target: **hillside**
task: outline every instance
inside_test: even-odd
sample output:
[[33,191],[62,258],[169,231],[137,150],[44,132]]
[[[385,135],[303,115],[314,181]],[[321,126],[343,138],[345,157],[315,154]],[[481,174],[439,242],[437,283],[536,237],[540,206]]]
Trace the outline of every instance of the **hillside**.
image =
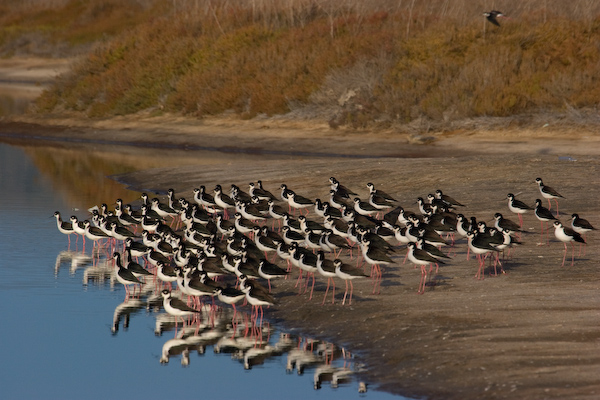
[[[180,2],[94,0],[89,2],[59,1],[32,1],[28,7],[2,2],[0,51],[7,56],[29,51],[59,56],[79,54],[71,69],[36,101],[37,113],[79,113],[85,117],[102,118],[141,113],[158,116],[175,113],[200,118],[228,113],[243,119],[284,114],[294,118],[326,120],[332,128],[368,129],[401,126],[416,132],[454,130],[476,122],[481,127],[502,125],[525,126],[546,121],[567,126],[598,124],[596,108],[600,90],[597,68],[600,58],[600,6],[588,2],[532,1],[522,6],[498,1],[509,18],[501,18],[499,27],[488,22],[482,14],[487,2],[450,1],[408,2],[374,1],[367,6],[359,2],[274,1]],[[25,40],[29,46],[18,45]]]

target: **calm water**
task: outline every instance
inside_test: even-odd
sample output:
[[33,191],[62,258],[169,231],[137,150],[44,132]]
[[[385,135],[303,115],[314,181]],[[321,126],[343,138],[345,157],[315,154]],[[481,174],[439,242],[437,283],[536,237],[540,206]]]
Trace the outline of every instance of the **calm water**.
[[[330,343],[319,342],[297,334],[289,335],[276,326],[266,323],[246,332],[243,313],[237,331],[231,329],[232,316],[228,307],[216,313],[205,313],[193,330],[174,330],[173,321],[166,317],[152,284],[139,298],[125,302],[124,286],[111,281],[112,264],[106,265],[102,258],[92,265],[89,243],[84,254],[80,243],[67,246],[67,237],[58,232],[53,214],[58,209],[65,219],[72,215],[87,219],[87,207],[121,197],[127,202],[139,197],[138,193],[128,191],[104,176],[133,170],[130,165],[121,165],[100,155],[67,149],[10,146],[0,143],[0,270],[0,305],[4,322],[0,326],[3,349],[2,399],[43,398],[90,398],[105,399],[111,397],[152,398],[185,397],[228,398],[343,399],[363,397],[374,399],[400,398],[371,389],[365,394],[359,394],[357,372],[364,368],[349,352]],[[320,390],[314,390],[315,376],[324,378]],[[336,389],[331,382],[333,372],[340,378]]]

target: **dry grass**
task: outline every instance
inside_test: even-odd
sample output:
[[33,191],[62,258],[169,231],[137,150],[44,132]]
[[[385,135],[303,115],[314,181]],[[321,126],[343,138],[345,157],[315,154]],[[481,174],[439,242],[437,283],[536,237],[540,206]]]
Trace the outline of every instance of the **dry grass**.
[[425,120],[435,124],[448,123],[466,118],[506,116],[535,112],[558,112],[596,107],[600,89],[595,70],[600,60],[600,3],[583,0],[572,1],[544,0],[517,3],[500,1],[492,5],[510,15],[499,28],[487,23],[481,13],[492,6],[484,1],[373,1],[368,6],[359,1],[266,0],[242,1],[176,1],[171,2],[98,0],[85,2],[65,1],[31,1],[17,8],[0,1],[0,9],[6,10],[0,44],[18,32],[48,32],[52,41],[73,43],[98,43],[98,37],[109,37],[44,94],[37,103],[39,111],[76,110],[93,117],[130,114],[143,110],[179,112],[200,117],[231,111],[246,119],[261,114],[274,115],[309,106],[329,115],[333,127],[348,124],[356,128],[377,124],[405,123]]

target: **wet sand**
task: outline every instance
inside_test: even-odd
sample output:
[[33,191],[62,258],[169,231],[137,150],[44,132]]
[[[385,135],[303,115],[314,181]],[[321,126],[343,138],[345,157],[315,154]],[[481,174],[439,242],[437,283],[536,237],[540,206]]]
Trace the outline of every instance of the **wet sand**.
[[[267,317],[309,335],[333,341],[356,353],[370,367],[363,375],[371,388],[405,395],[435,399],[595,399],[600,396],[599,263],[598,232],[589,233],[585,255],[576,255],[574,266],[570,266],[570,246],[565,267],[561,267],[564,245],[555,239],[551,228],[549,244],[541,244],[539,221],[530,213],[524,215],[523,242],[504,263],[505,274],[493,275],[493,269],[487,269],[484,280],[474,279],[478,265],[475,259],[466,260],[466,241],[460,238],[451,252],[452,256],[429,283],[425,295],[416,294],[421,272],[408,262],[403,264],[405,249],[398,245],[393,264],[384,269],[380,294],[372,295],[373,285],[371,279],[355,280],[352,305],[341,305],[344,283],[337,279],[336,302],[321,306],[327,280],[318,276],[312,301],[307,293],[298,295],[295,286],[296,271],[290,280],[274,281],[274,293],[279,303],[266,312]],[[218,148],[231,155],[226,163],[216,165],[171,167],[136,172],[115,178],[135,188],[160,192],[172,187],[180,197],[192,198],[193,187],[236,184],[244,188],[259,179],[276,195],[282,182],[304,197],[328,199],[328,179],[332,175],[366,199],[367,181],[395,196],[406,210],[417,212],[416,198],[440,189],[467,205],[458,211],[490,223],[496,211],[516,221],[503,199],[508,192],[518,193],[518,198],[532,205],[540,195],[534,178],[541,177],[565,197],[559,201],[561,221],[567,225],[571,213],[576,212],[600,228],[600,136],[592,131],[508,130],[497,132],[456,132],[438,135],[432,145],[408,145],[408,135],[396,132],[369,133],[333,131],[323,125],[272,120],[258,121],[211,120],[191,121],[172,117],[91,121],[44,118],[35,121],[42,125],[4,121],[0,126],[2,141],[57,140],[74,146],[134,144],[177,146],[193,156],[196,147]],[[248,153],[263,159],[248,161]]]

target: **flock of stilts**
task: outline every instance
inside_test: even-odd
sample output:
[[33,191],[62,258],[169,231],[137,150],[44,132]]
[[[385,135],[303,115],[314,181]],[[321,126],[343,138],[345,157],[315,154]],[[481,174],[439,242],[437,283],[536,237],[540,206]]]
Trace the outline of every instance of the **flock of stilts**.
[[[142,204],[138,212],[118,199],[114,211],[110,212],[105,204],[93,211],[91,220],[80,221],[73,215],[69,221],[62,221],[59,211],[55,213],[58,229],[68,235],[77,234],[110,254],[105,243],[123,241],[123,252],[113,251],[116,279],[124,285],[129,298],[129,285],[141,285],[144,276],[153,276],[167,287],[162,292],[164,310],[175,317],[185,317],[199,312],[201,298],[207,295],[233,307],[243,299],[252,306],[254,318],[262,317],[262,307],[276,303],[271,291],[271,279],[288,277],[294,266],[300,271],[296,285],[300,292],[306,292],[311,278],[310,299],[313,293],[316,273],[328,279],[323,304],[332,286],[332,304],[335,300],[335,278],[345,280],[346,288],[342,302],[352,304],[353,280],[370,276],[373,280],[373,293],[379,293],[383,266],[394,263],[393,256],[401,244],[407,247],[406,259],[422,268],[418,293],[424,293],[429,273],[449,258],[440,248],[453,244],[457,235],[467,238],[468,253],[473,252],[479,260],[479,269],[475,278],[484,279],[486,258],[493,262],[495,275],[498,267],[503,271],[499,253],[517,244],[522,227],[522,214],[531,211],[541,221],[543,241],[544,224],[552,221],[556,238],[565,244],[563,267],[565,262],[568,243],[585,243],[583,235],[595,229],[589,222],[573,213],[570,227],[565,227],[557,218],[559,192],[543,184],[540,178],[536,180],[542,197],[548,199],[548,208],[544,207],[540,198],[532,208],[508,193],[508,209],[519,216],[519,225],[496,212],[494,227],[454,211],[463,205],[440,190],[424,199],[418,198],[419,214],[404,211],[393,196],[368,183],[369,197],[364,201],[353,191],[331,177],[328,201],[309,199],[296,193],[285,184],[281,184],[279,196],[274,195],[263,187],[261,181],[250,183],[248,193],[233,184],[228,196],[218,184],[210,195],[203,186],[194,190],[194,200],[176,199],[173,189],[168,191],[168,203],[142,194]],[[172,295],[172,285],[175,281],[181,293],[188,296],[188,304]],[[351,259],[356,257],[356,266],[341,260],[341,251],[348,251]],[[552,199],[556,205],[556,215],[550,211]],[[235,276],[235,284],[222,276]],[[280,268],[277,259],[287,264],[287,268]],[[138,256],[145,259],[144,265],[137,264]],[[364,272],[365,265],[372,267],[369,275]]]

